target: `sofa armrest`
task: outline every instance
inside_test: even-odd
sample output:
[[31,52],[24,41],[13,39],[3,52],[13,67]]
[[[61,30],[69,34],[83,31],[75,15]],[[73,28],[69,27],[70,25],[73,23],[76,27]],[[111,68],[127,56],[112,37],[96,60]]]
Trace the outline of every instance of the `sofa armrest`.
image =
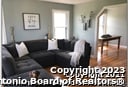
[[90,62],[91,49],[91,47],[89,43],[87,42],[86,41],[85,46],[84,56],[86,63],[85,62],[86,66],[87,67],[88,67]]
[[87,42],[86,41],[85,46],[84,56],[81,57],[80,62],[79,64],[81,64],[79,65],[85,68],[87,68],[89,66],[90,60],[91,51],[91,47],[89,43]]
[[3,76],[1,77],[7,77],[15,74],[16,72],[16,66],[14,58],[12,56],[4,46],[2,46],[2,74]]
[[15,60],[11,57],[2,57],[2,68],[3,72],[2,70],[3,74],[4,75],[6,76],[4,77],[8,77],[13,75],[16,74],[16,67]]

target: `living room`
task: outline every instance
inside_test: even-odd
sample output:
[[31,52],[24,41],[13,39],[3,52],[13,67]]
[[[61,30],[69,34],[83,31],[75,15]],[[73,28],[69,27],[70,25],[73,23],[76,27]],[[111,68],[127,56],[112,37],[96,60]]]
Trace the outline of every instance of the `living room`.
[[[65,37],[63,38],[70,40],[75,39],[85,40],[90,44],[91,48],[90,61],[89,65],[92,66],[96,67],[98,66],[97,62],[100,61],[100,63],[104,62],[105,64],[106,58],[105,61],[103,62],[102,59],[102,55],[104,56],[108,56],[107,59],[112,58],[114,54],[114,60],[117,56],[116,54],[118,53],[117,48],[117,42],[111,41],[108,48],[104,47],[103,50],[103,54],[101,55],[100,50],[101,52],[101,48],[98,45],[98,30],[97,26],[99,15],[101,15],[106,7],[110,13],[111,14],[119,14],[119,15],[114,16],[116,17],[118,22],[112,21],[111,25],[109,24],[111,20],[108,19],[109,22],[107,28],[109,28],[105,34],[110,33],[109,34],[121,36],[119,55],[123,55],[124,56],[119,56],[119,58],[124,57],[125,57],[123,62],[119,65],[117,65],[118,66],[125,66],[126,69],[126,64],[127,38],[127,27],[125,13],[126,15],[126,8],[125,6],[127,2],[127,0],[88,0],[85,2],[80,3],[76,4],[74,0],[73,2],[68,4],[64,3],[52,2],[45,0],[2,0],[2,6],[4,21],[5,27],[2,33],[4,35],[1,37],[5,37],[5,39],[3,39],[3,43],[9,44],[10,43],[22,41],[38,40],[43,39],[50,39],[54,38],[58,35],[58,39],[64,33]],[[54,12],[58,12],[56,11],[61,12],[62,10],[62,14],[64,12],[68,13],[68,19],[65,32],[58,32],[61,34],[59,35],[55,33],[54,16]],[[38,25],[39,25],[37,29],[29,29],[25,28],[25,14],[34,14],[38,16]],[[113,13],[108,9],[114,8],[114,6],[118,6],[120,10]],[[89,18],[91,20],[90,25],[89,27],[84,25],[84,24],[88,23]],[[62,22],[63,18],[60,18],[59,21]],[[125,63],[125,65],[122,65],[122,63]],[[85,21],[83,23],[82,19],[83,20]],[[99,57],[98,51],[100,55]],[[123,53],[122,51],[123,48]],[[120,58],[119,61],[121,60]],[[117,64],[113,65],[114,66]]]

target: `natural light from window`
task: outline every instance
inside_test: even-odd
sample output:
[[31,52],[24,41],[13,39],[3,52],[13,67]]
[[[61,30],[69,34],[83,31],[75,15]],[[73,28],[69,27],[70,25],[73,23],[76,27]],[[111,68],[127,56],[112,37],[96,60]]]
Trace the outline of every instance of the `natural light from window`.
[[54,38],[59,39],[67,39],[67,31],[68,33],[67,28],[67,12],[63,11],[54,11],[53,16],[53,22],[54,26],[53,24],[54,28]]

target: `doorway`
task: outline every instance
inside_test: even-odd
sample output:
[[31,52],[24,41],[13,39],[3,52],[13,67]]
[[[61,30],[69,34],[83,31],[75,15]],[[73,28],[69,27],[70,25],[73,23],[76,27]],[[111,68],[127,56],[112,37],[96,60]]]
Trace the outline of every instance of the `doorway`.
[[[97,62],[99,62],[99,66],[101,64],[104,57],[105,56],[114,57],[114,56],[118,58],[120,58],[120,55],[122,55],[122,49],[126,50],[126,45],[127,35],[126,33],[127,29],[126,25],[127,27],[126,16],[126,4],[121,4],[117,5],[107,6],[102,9],[96,17],[97,24],[96,25],[96,36],[97,34],[96,39],[96,54]],[[101,51],[100,44],[98,42],[100,41],[98,41],[101,36],[105,34],[110,34],[112,36],[121,36],[120,47],[119,51],[117,48],[118,46],[118,40],[113,40],[109,42],[109,46],[105,46],[108,44],[103,45],[104,47],[103,46],[103,51],[104,51],[102,55],[101,56]],[[106,14],[106,18],[105,16]],[[115,52],[115,56],[114,54]]]

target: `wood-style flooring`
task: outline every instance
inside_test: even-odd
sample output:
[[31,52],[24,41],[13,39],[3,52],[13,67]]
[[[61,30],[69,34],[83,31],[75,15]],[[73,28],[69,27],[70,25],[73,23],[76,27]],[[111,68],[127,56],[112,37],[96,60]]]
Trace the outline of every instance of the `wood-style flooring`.
[[[127,49],[125,48],[121,48],[118,50],[117,51],[117,47],[113,46],[107,46],[109,47],[104,46],[103,53],[101,56],[100,51],[100,46],[98,49],[98,57],[96,58],[91,58],[90,61],[90,66],[93,67],[125,67],[126,69],[126,65],[127,61],[126,63],[127,59]],[[58,77],[62,79],[63,79],[67,78],[61,74],[51,74],[55,77]],[[68,87],[98,87],[96,86],[86,86],[88,85],[84,86],[80,86],[76,85],[78,86],[65,86]],[[50,69],[51,67],[47,68],[46,69],[50,74]],[[127,76],[125,73],[125,79],[124,77],[125,81],[127,81],[126,75]],[[102,87],[104,86],[99,86]]]

